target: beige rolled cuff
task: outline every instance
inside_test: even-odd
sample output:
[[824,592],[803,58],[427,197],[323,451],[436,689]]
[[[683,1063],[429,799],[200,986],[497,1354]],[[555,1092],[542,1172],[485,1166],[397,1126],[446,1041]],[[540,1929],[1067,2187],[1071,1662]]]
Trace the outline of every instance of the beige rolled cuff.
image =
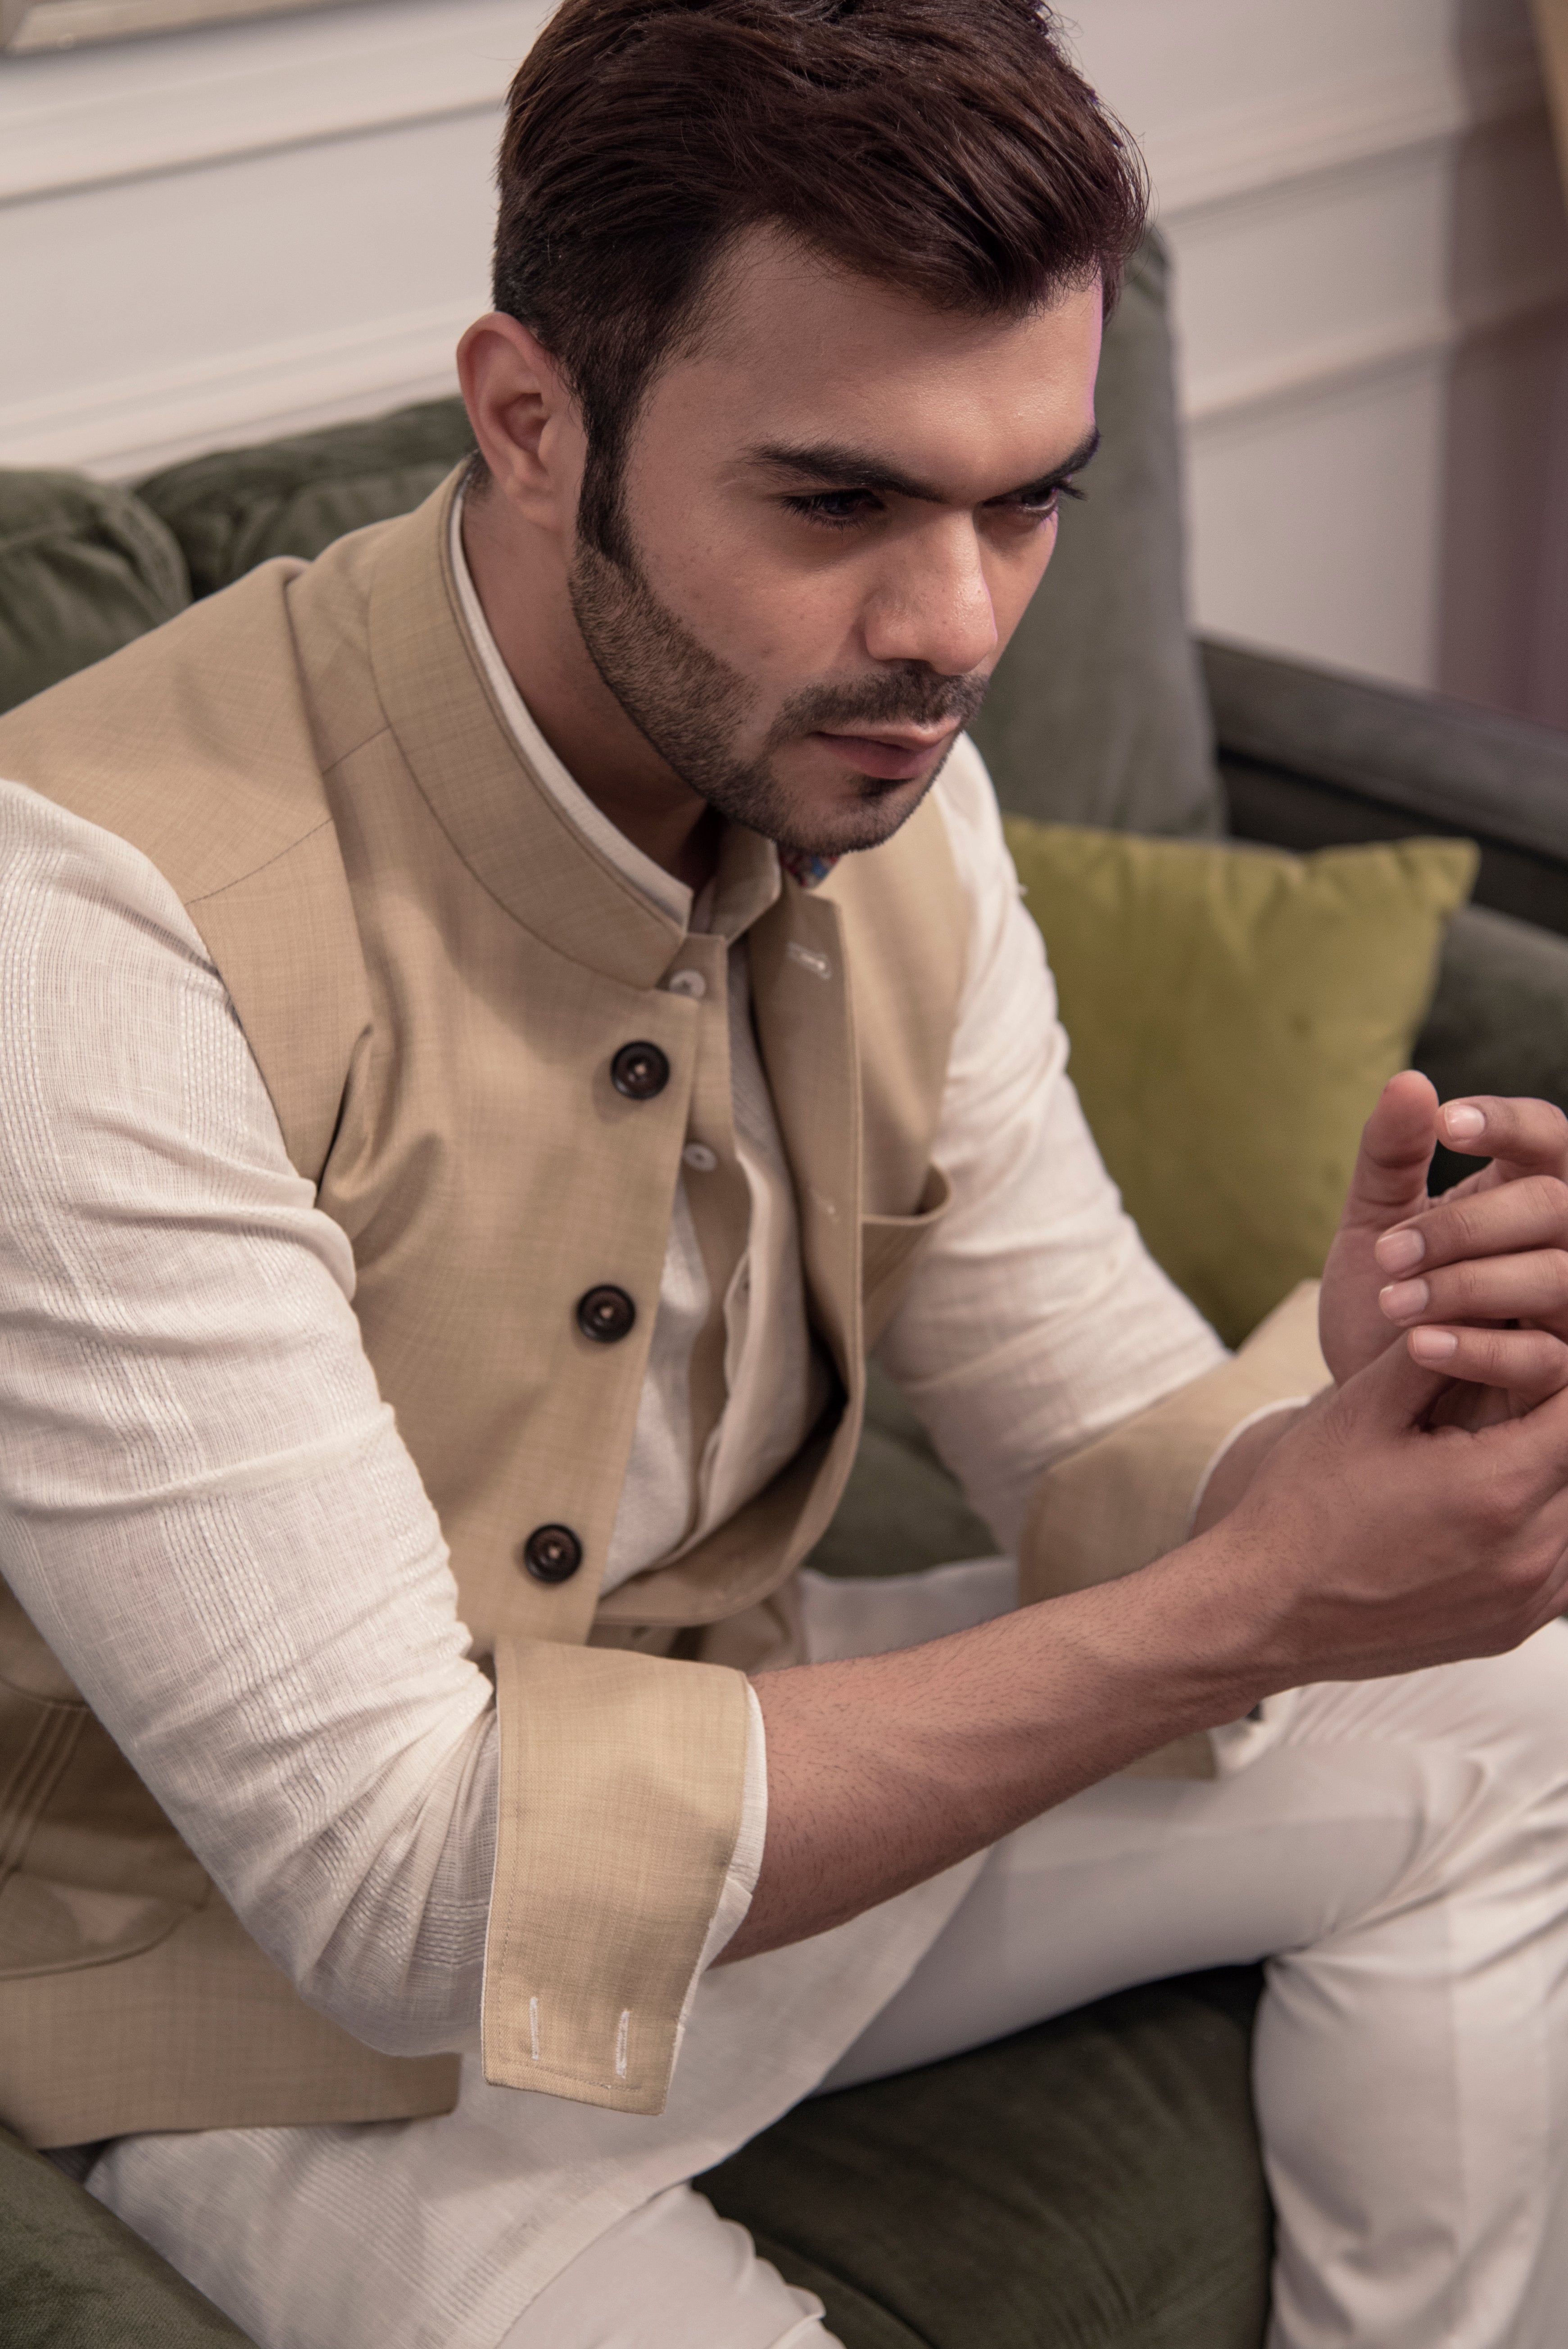
[[741,1829],[749,1717],[745,1677],[725,1667],[514,1640],[498,1643],[496,1658],[500,1757],[497,1853],[486,1955],[482,2043],[487,2081],[651,2116],[664,2110],[679,2041],[681,2020]]
[[[1019,1545],[1020,1604],[1060,1595],[1133,1573],[1187,1540],[1197,1498],[1218,1456],[1245,1423],[1271,1407],[1312,1395],[1330,1380],[1317,1340],[1318,1283],[1300,1284],[1258,1328],[1232,1359],[1109,1433],[1047,1474],[1034,1495]],[[1154,1752],[1131,1767],[1135,1775],[1209,1776],[1214,1770],[1206,1733],[1200,1733]]]

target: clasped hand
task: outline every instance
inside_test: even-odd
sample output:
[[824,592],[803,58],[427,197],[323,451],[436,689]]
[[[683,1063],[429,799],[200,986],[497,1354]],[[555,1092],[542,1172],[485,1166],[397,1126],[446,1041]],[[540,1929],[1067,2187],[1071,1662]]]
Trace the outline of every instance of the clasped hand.
[[[1542,1101],[1474,1096],[1439,1107],[1429,1081],[1408,1071],[1388,1083],[1366,1129],[1345,1215],[1326,1268],[1320,1312],[1322,1350],[1339,1384],[1402,1340],[1413,1363],[1458,1381],[1433,1404],[1432,1419],[1472,1427],[1520,1413],[1568,1384],[1568,1118]],[[1436,1200],[1425,1188],[1434,1143],[1440,1139],[1458,1153],[1489,1158],[1491,1163]]]
[[[1256,1692],[1299,1682],[1401,1672],[1512,1647],[1568,1604],[1568,1120],[1546,1102],[1476,1097],[1440,1108],[1429,1081],[1409,1071],[1390,1082],[1367,1125],[1343,1222],[1326,1267],[1320,1309],[1321,1346],[1336,1382],[1281,1435],[1210,1541],[1225,1568],[1216,1585]],[[1491,1163],[1440,1198],[1429,1200],[1424,1185],[1437,1139]]]

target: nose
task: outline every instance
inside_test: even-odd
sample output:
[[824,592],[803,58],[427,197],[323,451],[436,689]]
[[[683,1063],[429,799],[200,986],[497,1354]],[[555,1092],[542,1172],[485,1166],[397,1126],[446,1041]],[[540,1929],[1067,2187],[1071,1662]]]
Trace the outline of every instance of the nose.
[[867,653],[877,662],[918,662],[944,676],[965,675],[987,662],[998,642],[996,619],[977,533],[969,515],[948,514],[934,517],[885,548],[884,563],[867,599],[861,621]]

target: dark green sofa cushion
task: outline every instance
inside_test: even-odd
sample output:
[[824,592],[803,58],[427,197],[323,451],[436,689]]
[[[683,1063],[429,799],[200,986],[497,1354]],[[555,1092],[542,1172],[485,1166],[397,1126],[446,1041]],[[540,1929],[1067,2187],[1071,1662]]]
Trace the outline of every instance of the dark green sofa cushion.
[[1206,696],[1185,605],[1181,450],[1175,402],[1168,256],[1152,233],[1132,261],[1119,305],[1108,324],[1096,396],[1104,445],[1083,477],[1084,502],[1066,502],[1055,556],[1002,661],[973,731],[991,770],[1004,810],[1037,820],[1176,836],[1219,836],[1227,827]]
[[0,470],[0,710],[6,709],[115,650],[181,611],[191,600],[191,588],[181,547],[160,520],[129,492],[69,471]]
[[340,535],[416,507],[474,446],[462,402],[455,398],[416,404],[382,417],[279,440],[253,447],[215,451],[159,472],[137,484],[138,496],[162,522],[184,551],[195,595],[202,596],[230,584],[264,559],[285,554],[313,558]]
[[8,2349],[245,2349],[246,2337],[132,2231],[50,2163],[0,2128],[0,2338]]
[[1266,2322],[1271,2224],[1250,2101],[1250,2041],[1261,1974],[1238,1968],[1137,1988],[944,2064],[806,2103],[698,2182],[723,2215],[742,2221],[789,2281],[819,2292],[847,2349],[1259,2349]]
[[[950,2062],[806,2103],[698,2182],[724,2215],[739,2220],[791,2282],[820,2292],[846,2349],[1259,2349],[1265,2318],[1271,2228],[1249,2098],[1250,2040],[1261,1975],[1237,1968],[1132,1990]],[[0,2335],[8,2349],[244,2349],[245,2337],[134,2234],[55,2168],[0,2130]]]

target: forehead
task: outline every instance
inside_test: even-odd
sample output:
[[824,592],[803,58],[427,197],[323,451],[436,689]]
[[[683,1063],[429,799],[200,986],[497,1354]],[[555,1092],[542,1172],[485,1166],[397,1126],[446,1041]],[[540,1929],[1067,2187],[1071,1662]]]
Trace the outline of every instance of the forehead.
[[872,445],[923,477],[954,482],[955,494],[985,493],[993,475],[1005,489],[1049,471],[1081,443],[1091,427],[1102,308],[1099,284],[1066,293],[1049,305],[1014,321],[934,310],[882,282],[852,273],[773,231],[762,230],[739,239],[714,274],[690,345],[675,354],[652,386],[637,438],[670,457],[683,442],[731,464],[759,443]]

